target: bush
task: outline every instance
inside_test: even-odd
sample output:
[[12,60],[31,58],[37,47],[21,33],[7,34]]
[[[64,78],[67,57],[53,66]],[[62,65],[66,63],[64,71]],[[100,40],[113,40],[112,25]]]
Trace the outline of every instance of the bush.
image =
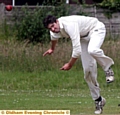
[[15,27],[17,31],[17,34],[16,35],[19,40],[24,40],[28,39],[29,41],[34,43],[35,42],[40,42],[42,43],[47,41],[48,43],[49,39],[49,34],[48,30],[46,30],[43,26],[43,18],[47,15],[49,14],[54,15],[57,17],[68,15],[69,11],[69,8],[64,6],[66,5],[64,4],[63,4],[59,6],[43,7],[38,7],[37,5],[35,9],[34,7],[34,9],[27,6],[25,6],[22,10],[21,9],[22,13],[19,13],[20,14],[18,18],[18,14],[18,11],[16,11],[14,15]]
[[105,0],[99,5],[103,8],[106,8],[110,10],[112,11],[110,12],[116,12],[120,11],[120,0]]

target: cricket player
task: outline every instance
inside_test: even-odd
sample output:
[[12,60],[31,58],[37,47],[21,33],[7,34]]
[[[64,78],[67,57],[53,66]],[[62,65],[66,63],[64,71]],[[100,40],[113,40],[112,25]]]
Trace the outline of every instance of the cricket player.
[[114,62],[110,57],[106,56],[101,48],[101,46],[103,43],[105,38],[106,32],[106,30],[105,25],[96,18],[95,17],[81,16],[78,15],[64,16],[57,19],[55,16],[49,15],[43,20],[43,23],[46,28],[50,30],[51,42],[52,43],[50,49],[49,49],[42,55],[44,56],[49,55],[53,53],[58,40],[60,38],[67,37],[65,38],[71,39],[72,45],[72,52],[71,59],[64,65],[59,69],[63,70],[67,70],[71,69],[74,64],[78,58],[80,58],[81,55],[81,59],[84,72],[84,77],[86,82],[87,82],[92,98],[95,102],[95,114],[101,114],[103,110],[103,106],[104,106],[106,102],[105,98],[104,98],[100,95],[100,91],[99,84],[97,80],[97,63],[100,65],[105,73],[107,83],[110,83],[114,81],[114,73],[111,67],[114,63]]

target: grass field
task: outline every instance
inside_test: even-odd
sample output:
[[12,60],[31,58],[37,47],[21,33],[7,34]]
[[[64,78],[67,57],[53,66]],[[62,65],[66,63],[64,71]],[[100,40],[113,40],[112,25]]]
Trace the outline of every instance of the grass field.
[[[1,79],[0,82],[0,99],[1,97],[0,104],[0,109],[3,110],[70,110],[72,115],[73,114],[78,114],[83,115],[81,114],[88,115],[92,115],[94,112],[94,102],[91,98],[91,96],[88,88],[83,78],[83,74],[79,75],[74,73],[76,73],[76,71],[63,72],[59,71],[55,70],[57,71],[51,71],[40,73],[32,73],[12,72],[0,72]],[[117,105],[120,104],[120,92],[119,85],[117,89],[118,76],[117,78],[116,76],[117,80],[111,84],[107,85],[105,81],[105,79],[101,79],[99,76],[98,79],[100,83],[102,96],[106,98],[107,102],[104,108],[104,110],[103,115],[113,114],[114,115],[120,114],[120,106]],[[102,74],[102,70],[101,72],[100,68],[98,74]],[[77,73],[81,73],[81,70],[80,72]]]
[[[68,50],[71,48],[71,44],[68,42],[61,44],[57,45],[57,49],[52,56],[48,56],[43,58],[42,53],[48,49],[49,45],[41,46],[41,44],[34,45],[32,44],[28,44],[25,42],[18,42],[10,40],[1,40],[0,45],[0,103],[0,109],[3,110],[62,110],[70,110],[72,114],[76,114],[93,115],[95,107],[94,102],[91,97],[88,87],[83,77],[83,72],[80,59],[74,66],[70,71],[60,71],[59,68],[65,63],[69,60],[71,54],[71,50]],[[106,84],[105,77],[103,70],[98,66],[98,80],[100,84],[101,92],[102,96],[106,97],[107,102],[104,108],[103,115],[120,115],[120,106],[117,105],[120,104],[120,70],[119,72],[120,64],[119,60],[120,58],[120,47],[118,47],[120,44],[120,40],[116,41],[106,41],[103,47],[105,53],[114,59],[115,63],[113,69],[115,73],[115,81],[111,84]]]
[[[22,91],[18,90],[8,91],[2,90],[0,92],[0,98],[1,98],[0,102],[0,106],[1,110],[70,110],[71,114],[83,114],[87,115],[90,114],[92,115],[94,111],[94,102],[92,101],[88,90],[70,89],[69,90],[65,89],[57,90],[48,89],[44,90],[27,90],[29,91],[21,90]],[[120,114],[120,106],[117,105],[120,104],[120,90],[118,89],[108,89],[108,91],[105,89],[103,89],[102,92],[103,96],[106,98],[107,102],[104,108],[104,110],[103,115],[113,114],[114,115]]]

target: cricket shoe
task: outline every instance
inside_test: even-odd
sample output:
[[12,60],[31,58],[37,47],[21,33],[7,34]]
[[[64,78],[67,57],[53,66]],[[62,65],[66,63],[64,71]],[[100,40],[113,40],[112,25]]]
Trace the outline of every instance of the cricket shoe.
[[95,112],[93,113],[97,114],[101,114],[103,110],[103,106],[104,106],[106,102],[105,97],[104,99],[103,96],[101,101],[95,101]]
[[114,80],[114,73],[112,69],[110,67],[106,72],[105,70],[106,78],[106,82],[109,83],[113,82]]

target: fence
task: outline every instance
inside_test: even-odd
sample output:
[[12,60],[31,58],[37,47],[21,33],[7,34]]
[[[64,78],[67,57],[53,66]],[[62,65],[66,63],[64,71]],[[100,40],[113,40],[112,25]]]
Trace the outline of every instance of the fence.
[[70,14],[78,14],[82,12],[83,13],[93,17],[96,17],[105,24],[107,31],[107,33],[114,37],[119,36],[120,34],[120,12],[114,13],[109,15],[111,15],[111,18],[108,18],[107,14],[109,11],[110,10],[99,8],[98,8],[95,6],[84,6],[86,7],[71,5],[71,11],[72,13]]

